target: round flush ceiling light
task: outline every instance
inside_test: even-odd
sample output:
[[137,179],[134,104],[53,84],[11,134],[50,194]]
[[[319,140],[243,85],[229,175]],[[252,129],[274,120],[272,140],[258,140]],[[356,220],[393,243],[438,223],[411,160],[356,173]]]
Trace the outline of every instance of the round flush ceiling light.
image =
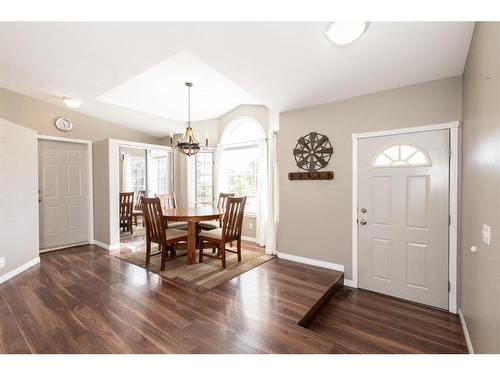
[[67,107],[72,108],[78,108],[80,107],[82,103],[80,100],[72,98],[66,97],[64,97],[63,100],[64,103]]
[[334,22],[327,23],[325,30],[325,36],[332,42],[339,45],[344,45],[349,44],[355,41],[361,37],[366,30],[367,26],[367,22],[345,21],[338,21]]

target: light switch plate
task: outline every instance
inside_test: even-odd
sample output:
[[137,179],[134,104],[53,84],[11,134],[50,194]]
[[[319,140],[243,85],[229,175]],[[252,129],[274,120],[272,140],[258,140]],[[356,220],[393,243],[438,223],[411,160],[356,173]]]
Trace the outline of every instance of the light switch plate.
[[0,257],[0,268],[3,268],[5,265],[5,257]]
[[491,241],[491,229],[489,225],[483,224],[482,236],[483,242],[489,246]]

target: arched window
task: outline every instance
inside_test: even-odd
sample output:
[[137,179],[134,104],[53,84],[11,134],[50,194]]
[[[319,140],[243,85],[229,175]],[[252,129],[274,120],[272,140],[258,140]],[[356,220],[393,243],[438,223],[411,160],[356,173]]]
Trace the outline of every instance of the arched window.
[[413,166],[430,166],[431,162],[426,152],[410,145],[401,144],[389,147],[377,154],[374,159],[373,164],[374,167],[390,167]]
[[265,140],[265,132],[260,123],[252,118],[243,117],[233,120],[225,129],[221,137],[220,142],[221,151],[219,181],[220,185],[219,188],[221,192],[233,193],[237,196],[246,196],[247,200],[245,212],[248,214],[256,214],[259,196],[260,186],[260,174],[265,165],[262,159],[262,144]]
[[221,137],[220,141],[221,145],[229,145],[242,143],[257,142],[265,138],[265,134],[263,129],[259,122],[258,122],[252,118],[243,117],[234,120],[226,127]]

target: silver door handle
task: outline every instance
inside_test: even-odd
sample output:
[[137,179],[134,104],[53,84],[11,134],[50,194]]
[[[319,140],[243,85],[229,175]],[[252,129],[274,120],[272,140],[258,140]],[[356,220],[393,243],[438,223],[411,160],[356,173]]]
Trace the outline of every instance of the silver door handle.
[[360,225],[366,225],[367,223],[368,222],[364,219],[363,219],[359,221]]

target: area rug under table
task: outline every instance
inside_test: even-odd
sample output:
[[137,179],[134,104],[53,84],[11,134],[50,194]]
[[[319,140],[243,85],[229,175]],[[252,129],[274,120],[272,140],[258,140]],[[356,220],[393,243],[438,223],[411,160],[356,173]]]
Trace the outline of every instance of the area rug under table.
[[122,232],[122,230],[120,230],[120,240],[125,240],[130,239],[136,237],[145,236],[146,234],[145,227],[142,227],[140,223],[139,225],[135,226],[134,224],[133,234],[130,234],[130,232]]
[[[266,262],[274,257],[259,251],[242,249],[242,262],[237,262],[237,255],[229,252],[226,253],[226,270],[222,269],[222,265],[220,260],[205,258],[203,263],[197,263],[193,265],[186,265],[187,257],[183,256],[173,259],[166,260],[165,271],[160,271],[161,256],[159,254],[151,257],[149,266],[145,266],[145,250],[140,250],[129,253],[115,255],[116,257],[138,266],[173,281],[181,283],[190,287],[201,293],[204,293]],[[185,252],[178,249],[177,254],[179,255]],[[210,253],[211,249],[205,249],[205,252]],[[152,249],[153,254],[156,249]]]

